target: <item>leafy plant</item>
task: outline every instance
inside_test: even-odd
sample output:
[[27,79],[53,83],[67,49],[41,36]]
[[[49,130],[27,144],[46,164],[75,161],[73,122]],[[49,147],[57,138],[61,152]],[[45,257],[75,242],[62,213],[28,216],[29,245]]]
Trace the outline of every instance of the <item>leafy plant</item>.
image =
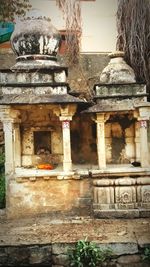
[[0,174],[0,208],[5,208],[5,175],[4,174]]
[[5,176],[4,171],[5,155],[3,151],[1,154],[0,152],[0,208],[4,208],[5,206]]
[[13,21],[15,16],[15,15],[20,16],[24,16],[27,10],[29,10],[31,7],[29,0],[0,0],[0,7],[1,5],[0,12],[0,21]]
[[144,251],[143,260],[145,260],[150,261],[150,246],[149,246],[145,248]]
[[4,168],[5,158],[5,154],[4,153],[0,153],[0,173],[3,172],[4,172]]
[[112,255],[112,251],[109,249],[102,250],[94,243],[86,241],[80,240],[79,240],[73,250],[69,251],[69,258],[70,266],[75,267],[92,267],[101,266],[102,262],[110,260],[110,259]]

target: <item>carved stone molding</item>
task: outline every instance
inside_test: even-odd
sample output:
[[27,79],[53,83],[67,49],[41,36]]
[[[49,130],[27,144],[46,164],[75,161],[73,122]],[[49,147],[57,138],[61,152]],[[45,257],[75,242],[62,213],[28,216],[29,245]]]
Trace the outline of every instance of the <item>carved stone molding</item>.
[[3,122],[9,121],[10,122],[21,122],[20,117],[20,111],[12,108],[9,106],[2,106],[0,110],[0,120]]
[[66,120],[72,120],[72,116],[75,114],[77,107],[77,105],[75,104],[69,104],[67,105],[60,105],[56,106],[53,110],[53,113],[57,116],[59,116],[61,121]]

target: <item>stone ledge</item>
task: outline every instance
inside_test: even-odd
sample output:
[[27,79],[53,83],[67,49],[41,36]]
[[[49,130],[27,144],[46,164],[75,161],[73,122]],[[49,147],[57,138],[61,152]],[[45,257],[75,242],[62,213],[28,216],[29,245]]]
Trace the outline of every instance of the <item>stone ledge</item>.
[[146,176],[150,175],[150,168],[133,167],[129,167],[125,166],[126,167],[109,167],[105,169],[99,170],[90,170],[90,175],[94,178],[92,179],[100,177],[98,178],[104,177],[102,178],[109,177],[121,177],[138,176],[142,176],[140,175]]
[[[101,210],[95,209],[93,212],[95,218],[125,218],[123,219],[128,218],[139,218],[140,216],[139,210],[135,209],[125,210],[118,210],[120,209],[116,210],[115,209],[109,210]],[[143,214],[144,216],[144,213]]]
[[16,180],[16,182],[20,183],[25,182],[28,180],[32,182],[34,182],[38,179],[50,180],[51,179],[64,180],[73,179],[78,180],[83,178],[84,177],[74,171],[70,171],[66,172],[57,170],[45,170],[33,169],[17,168],[15,173],[12,178]]

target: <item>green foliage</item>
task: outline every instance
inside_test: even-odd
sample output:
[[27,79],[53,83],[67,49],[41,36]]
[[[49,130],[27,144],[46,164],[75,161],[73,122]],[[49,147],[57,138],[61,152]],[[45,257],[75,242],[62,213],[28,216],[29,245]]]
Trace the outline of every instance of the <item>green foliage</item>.
[[70,251],[69,252],[69,258],[70,266],[75,267],[92,267],[101,266],[102,262],[109,261],[112,256],[112,251],[109,249],[102,250],[94,243],[86,241],[81,240],[79,241],[78,241],[74,249]]
[[143,260],[149,261],[150,263],[150,246],[149,246],[145,248],[144,251]]
[[29,5],[29,0],[0,0],[0,20],[3,21],[7,20],[8,21],[13,21],[15,15],[20,16],[24,16],[27,10],[29,10],[31,7],[30,3]]
[[4,174],[0,174],[0,208],[5,208],[5,175]]
[[4,153],[0,153],[0,174],[4,173],[4,168],[5,158],[5,154]]
[[6,154],[2,153],[0,155],[0,208],[4,208],[5,206],[5,180],[4,169],[5,155]]

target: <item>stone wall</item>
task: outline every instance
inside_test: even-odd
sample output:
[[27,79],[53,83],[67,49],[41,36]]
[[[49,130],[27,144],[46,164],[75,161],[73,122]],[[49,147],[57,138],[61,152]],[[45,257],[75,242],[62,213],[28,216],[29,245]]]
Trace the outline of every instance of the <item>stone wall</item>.
[[[74,247],[74,243],[70,244],[64,243],[55,243],[51,244],[32,245],[24,246],[26,245],[18,246],[9,246],[5,247],[5,246],[0,247],[0,267],[8,266],[12,267],[17,266],[22,266],[26,267],[33,266],[39,266],[44,267],[48,266],[55,267],[69,267],[68,256],[68,249],[72,249]],[[110,267],[150,267],[149,262],[143,261],[142,258],[142,251],[140,247],[137,251],[133,252],[133,244],[128,244],[127,249],[123,252],[124,245],[116,244],[114,246],[110,245],[112,244],[104,245],[99,244],[101,249],[110,248],[114,249],[114,257],[108,262],[101,265],[101,266]]]
[[68,216],[91,216],[91,187],[89,179],[75,180],[59,180],[60,177],[58,175],[58,180],[50,177],[44,177],[36,178],[32,177],[29,179],[25,178],[21,178],[20,181],[10,180],[9,185],[7,197],[8,216],[12,218],[32,216],[48,215],[52,218],[61,218]]
[[[88,216],[98,218],[129,218],[150,217],[150,206],[149,202],[150,194],[150,185],[149,180],[150,174],[145,175],[133,170],[132,172],[117,173],[117,169],[114,170],[114,173],[109,174],[109,171],[113,172],[113,169],[109,170],[108,173],[101,173],[97,170],[91,170],[85,174],[73,174],[67,175],[59,173],[51,173],[51,177],[46,173],[42,178],[42,171],[36,175],[36,170],[35,172],[35,176],[30,176],[30,170],[24,172],[22,168],[21,177],[11,178],[8,185],[7,204],[7,216],[10,218],[20,218],[47,215],[52,219],[55,218],[61,219],[79,216]],[[79,172],[85,172],[84,170]]]

